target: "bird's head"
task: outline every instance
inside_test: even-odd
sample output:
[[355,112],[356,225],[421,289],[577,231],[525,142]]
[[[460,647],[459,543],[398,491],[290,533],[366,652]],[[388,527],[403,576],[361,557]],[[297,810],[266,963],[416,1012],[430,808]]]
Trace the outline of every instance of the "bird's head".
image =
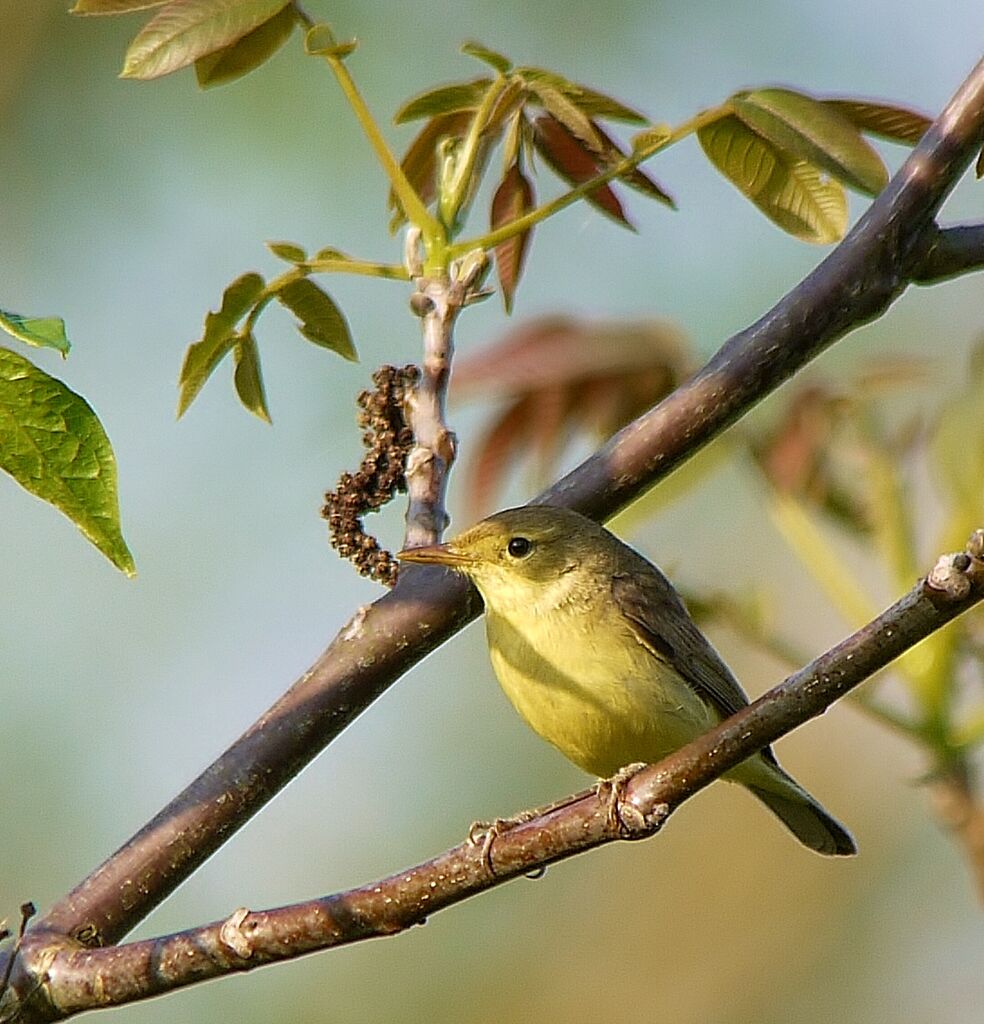
[[487,605],[495,611],[525,605],[535,607],[556,584],[589,561],[601,527],[575,512],[551,506],[526,506],[500,512],[482,521],[446,543],[404,550],[397,555],[401,561],[442,565],[467,575],[480,591]]

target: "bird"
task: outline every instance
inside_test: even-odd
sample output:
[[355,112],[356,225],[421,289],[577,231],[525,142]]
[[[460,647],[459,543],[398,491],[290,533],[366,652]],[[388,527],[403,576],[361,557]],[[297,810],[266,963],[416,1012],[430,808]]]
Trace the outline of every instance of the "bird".
[[[397,554],[400,561],[444,566],[468,577],[484,599],[489,656],[503,691],[525,722],[577,766],[601,779],[616,776],[625,766],[659,761],[750,703],[736,678],[690,616],[680,596],[660,569],[601,525],[573,510],[549,505],[528,505],[495,513],[445,543],[405,549]],[[768,746],[722,776],[742,785],[771,810],[803,845],[823,855],[853,855],[857,849],[852,835],[782,768]]]

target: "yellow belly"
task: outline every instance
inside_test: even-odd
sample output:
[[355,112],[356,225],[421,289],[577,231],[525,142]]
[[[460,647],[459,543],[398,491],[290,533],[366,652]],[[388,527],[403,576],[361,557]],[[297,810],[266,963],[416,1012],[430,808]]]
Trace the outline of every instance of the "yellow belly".
[[670,667],[634,640],[628,629],[612,643],[611,626],[588,615],[535,616],[524,620],[522,637],[504,617],[488,614],[487,629],[491,659],[502,688],[519,713],[535,731],[587,772],[607,777],[628,763],[657,761],[711,727],[720,719]]

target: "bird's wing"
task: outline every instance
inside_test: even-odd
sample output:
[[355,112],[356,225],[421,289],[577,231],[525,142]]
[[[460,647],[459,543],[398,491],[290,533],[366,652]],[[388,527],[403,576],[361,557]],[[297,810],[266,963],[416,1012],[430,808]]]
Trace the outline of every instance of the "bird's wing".
[[647,562],[637,570],[615,572],[612,577],[612,593],[616,604],[630,625],[638,641],[656,657],[668,662],[693,688],[725,718],[748,705],[748,699],[735,678],[693,621],[676,591],[656,567]]

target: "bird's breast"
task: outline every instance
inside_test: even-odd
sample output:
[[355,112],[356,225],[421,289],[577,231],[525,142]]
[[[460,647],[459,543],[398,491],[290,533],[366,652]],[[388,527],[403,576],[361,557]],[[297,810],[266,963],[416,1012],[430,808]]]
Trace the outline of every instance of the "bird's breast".
[[585,607],[573,603],[565,608],[539,609],[514,616],[487,614],[487,630],[491,659],[502,688],[519,713],[533,729],[586,771],[601,776],[610,775],[626,764],[639,761],[652,762],[665,756],[714,724],[718,718],[668,663],[655,657],[637,641],[615,606]]

